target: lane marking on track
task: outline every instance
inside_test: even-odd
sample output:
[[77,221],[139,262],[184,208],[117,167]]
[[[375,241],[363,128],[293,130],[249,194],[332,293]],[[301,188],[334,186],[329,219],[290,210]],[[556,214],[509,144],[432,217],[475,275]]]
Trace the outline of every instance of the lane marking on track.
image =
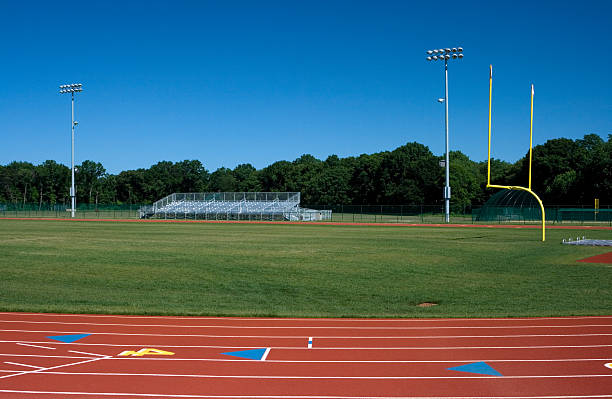
[[152,355],[159,356],[157,355],[166,356],[170,356],[174,355],[174,352],[164,351],[159,349],[153,348],[143,348],[137,351],[131,351],[129,350],[123,351],[116,356],[139,356]]
[[0,379],[2,379],[14,377],[27,374],[31,374],[38,373],[46,371],[74,365],[83,364],[100,360],[106,358],[96,358],[94,359],[90,359],[78,362],[77,362],[61,365],[45,368],[43,368],[31,371],[20,372],[12,374],[1,376],[0,375]]
[[313,344],[313,340],[312,337],[309,337],[308,340],[308,346],[307,344],[308,349],[311,349]]
[[44,367],[30,365],[18,363],[12,362],[5,362],[3,363],[14,365],[25,367],[27,367],[39,369],[43,369]]
[[[266,362],[271,363],[396,363],[400,364],[421,363],[444,363],[465,362],[465,363],[482,361],[489,362],[574,362],[606,361],[610,358],[577,358],[555,359],[480,359],[459,359],[437,360],[271,360],[267,359]],[[108,357],[108,360],[126,360],[175,361],[220,362],[244,362],[243,360],[237,359],[203,358],[168,358],[164,357],[160,358],[132,357]],[[55,358],[76,359],[95,359],[91,357],[50,355],[12,354],[0,354],[0,356],[13,357]],[[612,363],[610,365],[605,367],[612,368]]]
[[374,318],[362,319],[357,318],[353,319],[325,318],[260,318],[238,317],[208,317],[186,316],[133,316],[103,315],[79,314],[31,313],[0,312],[0,315],[21,316],[60,317],[106,318],[123,319],[146,319],[150,320],[154,319],[171,320],[220,320],[257,321],[302,321],[307,322],[312,321],[335,322],[386,322],[399,322],[408,323],[423,322],[427,323],[432,322],[483,321],[511,321],[526,320],[530,321],[539,320],[564,320],[569,321],[573,320],[596,319],[612,319],[612,316],[579,316],[557,317],[544,317],[504,318],[462,318],[418,319],[378,319]]
[[93,353],[85,352],[70,350],[67,351],[73,353],[89,355],[101,357],[110,357],[107,355],[105,355]]
[[433,330],[440,329],[518,329],[541,328],[573,328],[596,327],[612,327],[612,324],[588,324],[566,325],[516,325],[494,326],[393,326],[300,326],[241,326],[219,325],[186,325],[164,324],[138,324],[114,323],[65,322],[48,321],[0,320],[0,323],[44,324],[76,325],[95,326],[114,326],[137,327],[157,327],[180,328],[187,328],[191,329],[198,328],[241,329],[340,329],[363,330],[425,330],[429,329]]
[[312,379],[319,380],[323,379],[334,380],[455,380],[478,379],[551,379],[574,378],[593,378],[612,377],[612,374],[572,375],[532,375],[510,376],[493,376],[485,375],[463,376],[285,376],[263,375],[212,375],[188,374],[137,373],[87,372],[67,372],[45,371],[48,369],[39,369],[41,370],[29,371],[21,374],[35,373],[49,375],[61,375],[82,376],[86,375],[103,376],[120,376],[143,377],[169,377],[192,378],[227,379],[257,379],[264,380],[269,379],[273,380],[280,379],[294,379],[305,380]]
[[4,353],[0,353],[0,356],[13,357],[24,357],[45,358],[56,358],[77,359],[90,359],[93,357],[89,356],[86,357],[82,356],[78,356],[60,355],[50,355],[28,354],[16,354]]
[[[311,348],[314,350],[452,350],[456,349],[460,350],[467,349],[542,349],[565,348],[599,348],[612,347],[612,344],[600,344],[596,345],[551,345],[529,346],[469,346],[447,347],[420,347],[416,346],[412,347],[323,347]],[[239,349],[252,348],[252,345],[248,346],[196,345],[178,345],[156,344],[146,344],[150,346],[173,348],[216,348]],[[128,346],[124,344],[93,343],[58,343],[58,345],[100,346],[121,347]],[[284,349],[289,350],[304,349],[304,346],[294,347],[289,347],[275,346],[274,349]],[[18,341],[4,340],[0,340],[0,343],[14,343]],[[30,341],[34,343],[43,343],[45,342]],[[130,346],[142,346],[142,344],[135,345],[133,344]]]
[[[144,394],[136,393],[113,393],[105,392],[101,393],[87,392],[51,391],[0,390],[0,393],[48,394],[67,395],[115,396],[147,397],[150,398],[156,397],[173,398],[197,398],[242,399],[252,398],[257,399],[388,399],[388,396],[330,396],[304,395],[300,396],[294,395],[284,395],[280,396],[270,395],[212,395],[170,394],[160,394],[148,393]],[[393,399],[476,399],[480,398],[485,399],[571,399],[594,398],[612,398],[612,395],[589,395],[585,396],[581,395],[563,396],[556,395],[554,396],[496,396],[476,397],[472,396],[468,397],[461,396],[429,397],[393,397]]]
[[[320,339],[450,339],[473,338],[515,338],[538,337],[578,337],[601,336],[612,336],[612,333],[582,333],[578,334],[521,334],[499,335],[451,335],[441,336],[437,335],[429,336],[336,336],[319,336]],[[163,334],[141,333],[96,332],[88,335],[127,336],[144,336],[167,337],[193,337],[216,338],[267,338],[290,339],[299,339],[303,337],[299,335],[219,335],[197,334]],[[0,332],[44,333],[62,333],[62,331],[52,330],[27,330],[5,329],[0,329]]]
[[[413,363],[417,364],[424,363],[448,363],[463,362],[465,363],[483,361],[488,362],[519,362],[523,363],[534,362],[579,362],[606,361],[610,358],[576,358],[554,359],[462,359],[453,359],[444,360],[271,360],[267,359],[266,362],[271,363],[388,363],[409,364]],[[176,358],[156,357],[152,358],[140,357],[108,357],[108,360],[149,361],[186,361],[209,362],[244,362],[244,360],[236,359],[206,358]],[[95,359],[91,357],[48,355],[12,354],[0,354],[0,356],[13,357],[55,358],[76,359]],[[608,363],[611,365],[606,367],[612,368],[612,363]]]
[[261,359],[259,360],[262,361],[266,361],[267,358],[271,350],[271,349],[269,346],[265,351]]
[[[513,362],[527,363],[532,362],[536,363],[547,362],[558,362],[562,363],[571,362],[585,362],[604,361],[608,358],[589,358],[587,359],[484,359],[471,359],[463,360],[459,359],[439,360],[267,360],[268,363],[358,363],[386,363],[411,364],[440,363],[465,363],[482,361],[491,363],[496,362],[500,363]],[[216,362],[245,362],[237,359],[196,358],[140,358],[136,359],[130,358],[114,358],[111,360],[143,360],[166,361],[196,361],[201,362],[205,361]],[[612,364],[608,367],[612,368]]]
[[38,348],[53,350],[57,349],[55,348],[49,347],[37,345],[28,344],[24,343],[15,343],[18,345],[33,347]]

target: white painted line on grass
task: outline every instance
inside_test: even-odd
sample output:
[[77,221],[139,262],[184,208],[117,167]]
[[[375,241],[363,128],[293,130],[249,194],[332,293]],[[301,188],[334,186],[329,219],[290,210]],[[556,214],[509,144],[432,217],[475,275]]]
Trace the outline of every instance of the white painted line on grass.
[[27,367],[39,369],[43,369],[44,367],[30,365],[18,363],[12,362],[5,362],[3,363],[14,365],[25,367]]
[[24,343],[17,343],[17,345],[27,346],[32,347],[40,348],[44,349],[55,350],[56,348],[49,347],[37,345],[28,344]]
[[489,318],[456,318],[424,319],[390,319],[372,318],[362,319],[356,318],[350,319],[346,318],[275,318],[231,317],[208,317],[186,316],[139,316],[117,315],[68,314],[40,313],[26,313],[0,312],[0,315],[19,316],[58,317],[106,318],[125,319],[146,319],[151,320],[156,319],[169,320],[230,320],[253,321],[300,321],[346,322],[402,322],[406,323],[429,322],[446,322],[469,321],[505,321],[509,320],[513,321],[553,320],[612,319],[612,316],[577,316],[555,317]]

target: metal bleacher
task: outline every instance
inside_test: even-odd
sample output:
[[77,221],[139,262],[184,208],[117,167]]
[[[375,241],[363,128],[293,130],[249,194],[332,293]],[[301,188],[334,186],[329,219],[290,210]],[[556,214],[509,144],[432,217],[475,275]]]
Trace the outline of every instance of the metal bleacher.
[[331,211],[319,211],[310,209],[300,208],[300,192],[219,192],[217,193],[174,193],[156,202],[151,206],[140,208],[140,218],[185,219],[214,220],[322,220],[331,218]]

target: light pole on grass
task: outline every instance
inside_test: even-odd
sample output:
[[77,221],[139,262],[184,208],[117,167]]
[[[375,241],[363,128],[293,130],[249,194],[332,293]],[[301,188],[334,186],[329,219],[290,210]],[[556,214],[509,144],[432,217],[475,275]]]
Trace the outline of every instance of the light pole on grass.
[[72,111],[71,124],[71,187],[70,191],[71,203],[71,217],[75,218],[76,202],[75,175],[74,156],[74,132],[75,128],[78,124],[78,122],[74,120],[74,93],[82,91],[82,84],[69,84],[59,86],[60,92],[61,94],[66,93],[71,93],[71,107]]
[[427,53],[428,55],[426,59],[429,61],[435,61],[439,60],[444,61],[445,79],[445,97],[442,99],[438,99],[438,102],[445,104],[445,184],[443,195],[445,202],[445,219],[446,223],[450,222],[450,204],[451,191],[449,181],[449,128],[448,105],[448,61],[452,59],[463,59],[463,47],[458,47],[456,48],[451,48],[428,50]]

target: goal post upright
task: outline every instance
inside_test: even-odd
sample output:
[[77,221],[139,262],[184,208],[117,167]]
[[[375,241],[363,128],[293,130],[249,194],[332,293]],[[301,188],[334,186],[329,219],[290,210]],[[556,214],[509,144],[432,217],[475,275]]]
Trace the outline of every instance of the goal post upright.
[[488,151],[487,174],[487,188],[494,188],[525,191],[534,196],[540,206],[542,218],[542,241],[545,242],[545,211],[543,203],[536,193],[531,190],[531,179],[532,157],[532,142],[533,120],[533,110],[534,84],[531,85],[531,103],[530,126],[529,160],[528,180],[528,187],[516,186],[493,185],[490,180],[491,168],[491,117],[492,111],[491,107],[492,101],[492,65],[490,65],[489,105],[488,126]]
[[488,127],[488,157],[487,180],[487,188],[490,184],[491,164],[490,166],[491,144],[491,119],[492,87],[492,65],[490,65],[490,71],[489,100],[489,104]]

